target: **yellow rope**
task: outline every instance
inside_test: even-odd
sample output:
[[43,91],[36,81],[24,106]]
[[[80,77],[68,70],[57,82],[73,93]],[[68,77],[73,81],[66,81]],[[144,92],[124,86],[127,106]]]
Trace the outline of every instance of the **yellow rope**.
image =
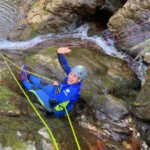
[[78,149],[79,150],[81,150],[77,137],[75,133],[75,131],[73,127],[72,123],[67,110],[68,109],[64,108],[66,112],[69,123],[71,128],[76,142]]
[[[44,77],[29,71],[25,71],[27,72],[36,76],[42,78],[46,80],[52,81],[53,83],[54,80]],[[5,57],[1,54],[0,55],[4,58],[9,62],[14,65],[14,66],[20,70],[24,71],[25,70],[23,70],[18,66],[14,63]]]
[[34,106],[29,98],[25,92],[16,78],[14,74],[10,68],[5,58],[2,54],[0,54],[3,58],[10,72],[18,85],[27,99],[29,103],[34,110],[35,112],[42,122],[47,129],[52,138],[53,141],[56,148],[56,150],[59,150],[58,146],[54,137],[50,129],[42,117]]
[[[51,135],[55,145],[56,149],[58,150],[58,147],[54,137],[52,133],[44,120],[38,112],[34,106],[31,101],[28,97],[23,89],[16,78],[9,66],[8,67],[7,61],[14,65],[15,67],[23,71],[25,70],[23,70],[18,66],[14,63],[5,57],[1,54],[0,54],[3,58],[10,71],[14,78],[17,83],[23,92],[30,104],[36,113],[47,129],[50,135]],[[72,123],[67,110],[68,109],[64,108],[66,112],[69,123],[72,130],[72,132],[74,136],[78,149],[79,150],[81,150],[78,140],[73,127]],[[29,71],[25,71],[31,74],[35,75],[41,78],[51,81],[54,81],[50,79],[39,75],[31,72]]]

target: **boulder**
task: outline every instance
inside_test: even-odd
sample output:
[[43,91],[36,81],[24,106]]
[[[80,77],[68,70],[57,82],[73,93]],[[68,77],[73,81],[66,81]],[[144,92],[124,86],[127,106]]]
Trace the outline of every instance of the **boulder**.
[[99,94],[92,95],[88,95],[90,94],[85,92],[82,94],[86,94],[82,96],[85,98],[85,99],[89,107],[93,107],[94,108],[93,111],[95,113],[96,117],[98,120],[101,119],[99,115],[106,115],[104,116],[102,117],[104,118],[111,118],[113,120],[118,120],[123,119],[127,114],[128,116],[129,112],[127,106],[124,101],[113,96],[109,95],[97,95]]
[[139,52],[143,50],[144,49],[138,48],[137,48],[133,50],[132,48],[138,44],[141,43],[150,38],[149,32],[150,24],[147,22],[149,22],[150,12],[149,14],[150,6],[149,0],[141,1],[137,2],[131,1],[133,0],[128,0],[123,7],[124,8],[119,9],[110,19],[108,23],[108,26],[109,30],[113,32],[116,40],[115,39],[115,44],[118,49],[124,51],[129,54],[135,57]]

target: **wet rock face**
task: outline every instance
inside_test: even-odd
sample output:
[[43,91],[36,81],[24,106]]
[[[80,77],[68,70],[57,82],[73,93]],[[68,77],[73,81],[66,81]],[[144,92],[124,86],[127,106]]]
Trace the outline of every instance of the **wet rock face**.
[[[133,85],[134,82],[137,83],[139,82],[131,68],[129,68],[127,63],[122,60],[104,54],[99,51],[95,51],[95,49],[88,47],[89,48],[84,48],[72,48],[72,52],[66,56],[67,59],[70,66],[75,66],[73,65],[79,64],[83,65],[88,69],[89,75],[84,81],[81,94],[81,97],[87,104],[90,109],[88,109],[89,113],[93,114],[97,120],[101,120],[101,115],[106,122],[108,117],[110,121],[119,122],[123,118],[129,113],[125,103],[123,100],[127,101],[128,96],[130,101],[136,97],[136,92],[135,88],[139,85],[137,84]],[[59,64],[57,57],[56,52],[58,45],[52,45],[49,41],[45,41],[47,42],[40,43],[32,48],[22,51],[24,52],[24,56],[17,55],[13,54],[18,50],[14,51],[12,55],[7,52],[9,51],[3,51],[8,58],[18,65],[26,64],[28,68],[31,72],[36,73],[54,80],[56,79],[60,81],[66,76],[63,71]],[[12,77],[9,73],[2,71],[7,69],[1,58],[0,68],[2,72],[1,76],[1,85],[5,86],[10,89],[15,93],[21,95],[19,88],[15,83]],[[108,131],[114,135],[114,139],[116,134],[123,134],[123,138],[121,135],[118,139],[124,139],[124,134],[129,136],[130,132],[127,127],[122,129],[115,126],[103,126],[107,129],[113,127],[113,130]],[[70,137],[68,140],[68,128],[67,131],[63,128],[62,132],[65,132],[65,134],[61,134],[62,136],[60,137],[60,132],[56,131],[60,140],[61,138],[64,143],[64,137],[67,137],[66,141],[68,149],[70,150],[70,144],[73,141]],[[81,131],[77,129],[81,141],[83,137],[86,141],[81,142],[86,144],[84,148],[88,150],[89,149],[89,141],[92,138],[84,138]],[[69,39],[64,39],[62,40],[68,43],[69,42],[71,47],[72,45],[76,47],[75,43],[81,41],[78,39],[71,39],[72,43]],[[13,71],[19,80],[19,75],[17,69],[12,66]],[[53,123],[53,127],[59,123],[53,122],[50,117],[49,122]],[[28,93],[29,97],[33,100],[37,100],[34,96],[34,98]],[[29,115],[25,111],[24,107],[22,115]],[[41,150],[45,142],[39,143]],[[91,147],[95,142],[95,138],[90,145]],[[32,110],[28,112],[32,115]],[[84,45],[87,43],[84,41]],[[63,43],[61,41],[56,41],[59,42]]]
[[[126,101],[130,101],[135,99],[137,93],[136,88],[138,87],[139,81],[136,77],[134,73],[128,66],[125,62],[116,58],[111,57],[87,48],[74,48],[69,56],[67,56],[70,66],[74,66],[76,64],[80,64],[84,66],[88,69],[89,74],[88,78],[83,81],[83,86],[81,94],[81,98],[87,102],[88,106],[92,106],[94,109],[94,111],[98,111],[106,113],[105,115],[115,120],[119,119],[128,114],[128,111],[124,105],[120,103],[120,101],[117,102],[117,98]],[[56,54],[56,49],[58,48],[51,47],[40,50],[35,47],[35,48],[28,50],[28,54],[23,58],[19,57],[13,58],[10,57],[14,62],[19,63],[17,62],[24,63],[19,59],[23,59],[28,67],[34,72],[41,75],[49,77],[51,79],[57,79],[61,82],[65,76],[65,75],[58,62]],[[10,80],[8,86],[9,87],[14,84],[17,89],[17,85],[13,83],[13,80]],[[47,42],[47,46],[51,46],[51,43]],[[7,78],[5,78],[5,82],[7,83]],[[104,95],[111,95],[105,97]],[[42,45],[39,44],[40,48]]]
[[143,138],[146,142],[148,145],[149,147],[150,145],[150,122],[149,121],[145,121],[145,122],[141,120],[137,120],[136,123],[136,127],[137,125],[138,130]]
[[129,114],[129,112],[127,108],[125,103],[120,99],[117,99],[117,98],[110,95],[101,96],[99,95],[94,95],[94,94],[88,99],[87,97],[86,102],[87,102],[89,106],[94,108],[93,110],[95,113],[96,118],[99,120],[106,120],[111,118],[113,120],[119,120],[123,118],[127,115]]
[[147,79],[140,92],[137,97],[136,101],[131,105],[131,109],[133,113],[136,116],[141,119],[146,120],[150,120],[150,99],[149,95],[150,91],[150,79]]
[[29,24],[31,25],[33,29],[40,33],[44,33],[55,32],[66,30],[65,27],[72,23],[78,18],[76,14],[83,15],[87,15],[94,14],[95,12],[96,6],[97,8],[98,2],[95,0],[90,1],[92,0],[85,1],[81,0],[80,1],[74,0],[76,1],[70,0],[72,1],[68,0],[64,2],[63,0],[54,1],[48,0],[50,1],[45,1],[44,3],[38,2],[33,6],[27,15],[27,19]]
[[0,20],[0,40],[5,40],[7,37],[10,31],[12,30],[16,23],[17,20],[18,22],[18,16],[19,8],[21,1],[22,0],[15,0],[13,1],[9,0],[5,1],[7,0],[1,0],[0,3],[0,13],[1,11]]
[[27,17],[27,13],[32,5],[37,1],[35,0],[22,0],[22,3],[20,7],[18,5],[19,9],[19,13],[18,20],[15,25],[13,29],[8,35],[8,40],[14,41],[23,40],[23,41],[31,38],[35,36],[36,34],[27,22],[26,17]]
[[[95,0],[91,1],[90,0],[86,1],[81,0],[79,1],[66,1],[60,0],[56,1],[46,0],[38,0],[40,1],[34,0],[27,0],[29,1],[25,1],[21,9],[20,10],[20,19],[13,30],[9,35],[9,39],[12,40],[26,40],[31,38],[36,35],[36,32],[44,34],[46,33],[53,32],[67,31],[69,30],[67,26],[68,26],[77,20],[78,20],[77,14],[85,15],[93,14],[95,13],[95,9],[98,4],[99,3]],[[25,38],[24,34],[26,34],[27,30],[30,30],[29,25],[33,28],[32,29]]]
[[[27,101],[24,97],[22,92],[19,88],[17,84],[14,80],[14,79],[10,73],[7,69],[2,70],[1,68],[0,73],[0,115],[8,116],[17,117],[21,116],[22,114],[32,116],[36,115],[35,114],[31,108],[27,103]],[[15,75],[18,79],[18,75],[16,74]],[[12,70],[15,72],[18,70]]]
[[[88,1],[80,0],[74,0],[76,1],[70,0],[65,1],[61,0],[56,1],[46,0],[42,0],[38,1],[34,0],[28,0],[30,1],[25,1],[23,6],[21,7],[20,12],[20,19],[13,30],[9,35],[9,39],[12,40],[26,40],[31,38],[37,34],[38,33],[45,34],[51,32],[56,32],[54,33],[62,32],[66,32],[71,31],[81,24],[82,24],[83,21],[93,21],[98,23],[98,28],[103,28],[103,29],[107,28],[107,24],[108,20],[123,4],[123,2],[119,0],[118,1],[100,0],[99,1],[95,0],[86,0]],[[31,27],[28,26],[30,25]],[[32,26],[32,31],[31,29]]]
[[52,1],[48,0],[50,1],[46,1],[43,3],[39,3],[33,8],[29,11],[28,16],[27,18],[30,25],[40,33],[57,32],[63,28],[63,30],[65,30],[64,26],[67,26],[80,18],[77,17],[80,16],[84,20],[100,22],[100,24],[106,27],[106,23],[107,23],[109,18],[122,6],[122,2],[118,1],[107,1],[103,0],[99,1],[93,0],[86,0],[88,1],[80,0],[81,1],[74,0],[76,1],[70,0],[65,1],[60,0],[56,2],[57,1]]
[[[118,49],[122,50],[128,53],[133,56],[135,56],[143,49],[138,49],[132,50],[132,47],[144,41],[150,37],[150,35],[148,34],[150,26],[150,25],[148,22],[150,15],[149,11],[150,7],[150,4],[148,0],[141,1],[135,2],[137,1],[128,0],[123,7],[124,8],[119,9],[119,10],[115,15],[110,18],[108,25],[109,30],[115,33],[122,32],[120,33],[115,35],[116,41],[115,45],[119,48]],[[122,40],[122,39],[126,39],[127,40]]]
[[[98,109],[105,112],[106,116],[110,116],[109,117],[113,119],[111,120],[119,120],[125,116],[129,113],[127,108],[124,102],[109,95],[106,95],[108,96],[102,98],[102,99],[100,98],[99,104],[95,107],[98,107]],[[102,102],[104,99],[104,103]],[[101,102],[103,103],[101,106]]]

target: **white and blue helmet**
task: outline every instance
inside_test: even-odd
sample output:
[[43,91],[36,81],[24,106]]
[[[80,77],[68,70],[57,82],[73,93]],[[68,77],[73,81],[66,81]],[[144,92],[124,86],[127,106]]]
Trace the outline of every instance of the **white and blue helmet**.
[[80,65],[76,65],[78,66],[74,66],[71,70],[78,78],[83,79],[87,76],[87,71],[85,67]]

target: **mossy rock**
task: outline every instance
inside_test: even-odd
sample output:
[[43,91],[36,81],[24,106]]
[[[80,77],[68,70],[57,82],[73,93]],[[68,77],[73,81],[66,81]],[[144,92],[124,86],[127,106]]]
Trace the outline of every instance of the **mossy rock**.
[[31,39],[39,35],[38,34],[35,30],[36,29],[32,29],[31,26],[28,25],[23,31],[20,36],[19,39],[19,40],[24,41]]
[[[10,72],[8,68],[7,68],[3,70],[0,70],[0,85],[7,87],[14,92],[18,93],[19,95],[21,92],[21,91],[19,87],[14,78]],[[11,68],[11,69],[13,73],[17,80],[18,79],[20,78],[18,72],[18,70],[16,68],[12,67]]]
[[[84,66],[87,68],[89,75],[84,81],[83,88],[83,90],[90,90],[94,93],[103,94],[110,94],[125,100],[131,101],[135,100],[136,96],[136,95],[139,91],[137,89],[139,88],[140,82],[141,81],[137,80],[134,73],[128,66],[124,61],[106,55],[99,52],[94,51],[88,48],[72,48],[72,52],[68,54],[65,55],[67,59],[70,66],[78,65],[79,64]],[[45,70],[47,69],[42,69],[43,71],[42,72],[46,74],[46,75],[51,74],[51,77],[57,78],[57,74],[58,75],[58,79],[63,79],[60,76],[65,76],[58,62],[57,57],[56,51],[58,47],[47,47],[49,48],[45,48],[38,51],[38,54],[33,54],[26,57],[25,60],[30,66],[34,66],[33,69],[36,66],[40,66],[41,69],[43,66],[48,69],[46,72]],[[65,42],[69,42],[67,38]],[[34,52],[36,51],[35,49]],[[49,70],[50,74],[48,71]],[[109,74],[111,73],[112,75]]]
[[41,123],[37,123],[35,119],[31,118],[35,121],[33,121],[29,118],[16,118],[4,117],[0,117],[0,143],[1,143],[3,147],[10,147],[14,150],[21,149],[25,150],[27,149],[29,144],[28,141],[34,141],[38,143],[41,139],[40,135],[38,135],[38,130],[43,127]]
[[32,5],[31,9],[40,5],[40,2],[36,2]]
[[6,88],[8,87],[0,86],[0,110],[3,111],[7,112],[10,111],[14,111],[18,110],[19,111],[17,107],[18,106],[15,106],[16,97],[18,99],[15,93],[13,93],[10,89]]

